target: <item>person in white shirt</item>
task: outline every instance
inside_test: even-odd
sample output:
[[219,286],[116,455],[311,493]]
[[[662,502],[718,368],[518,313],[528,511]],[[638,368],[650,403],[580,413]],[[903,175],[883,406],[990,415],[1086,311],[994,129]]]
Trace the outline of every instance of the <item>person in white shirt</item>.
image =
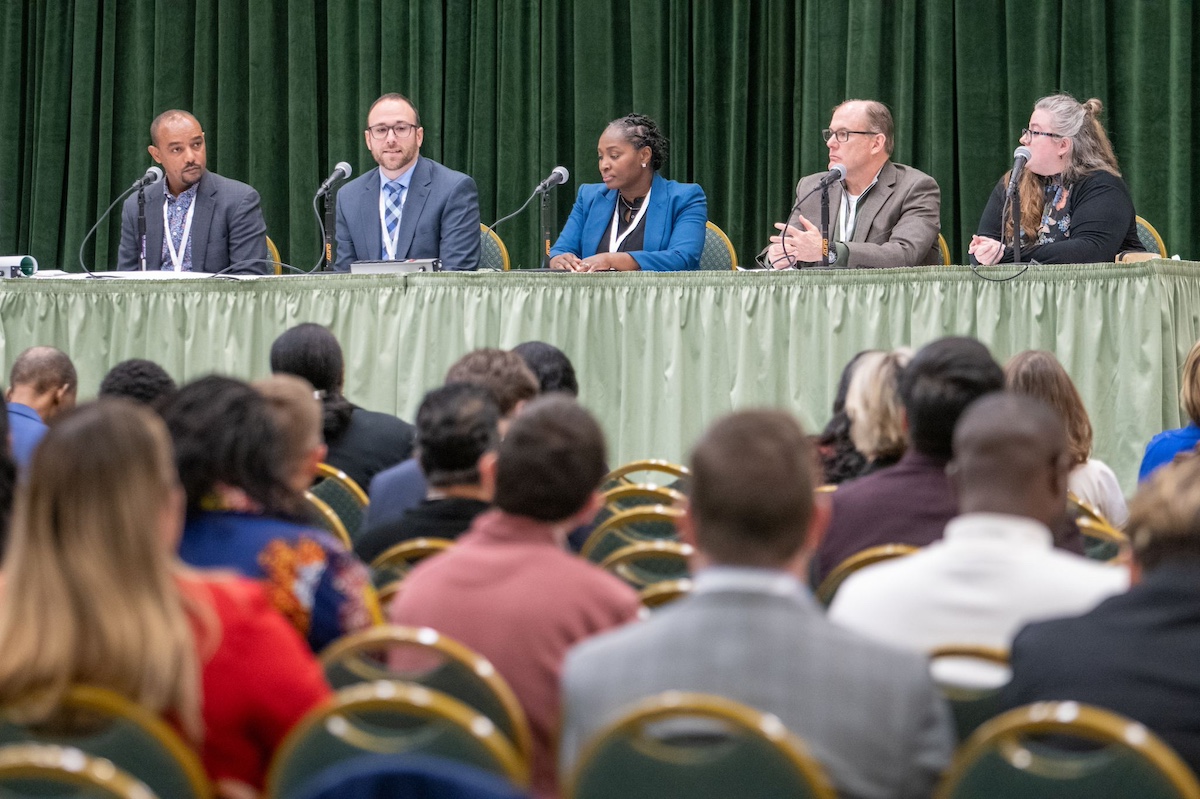
[[1084,613],[1109,596],[1125,591],[1130,581],[1126,568],[1104,565],[1054,548],[1050,529],[1064,514],[1070,458],[1062,424],[1052,410],[1034,398],[999,392],[979,400],[966,411],[954,432],[954,458],[946,468],[959,501],[960,514],[947,525],[943,539],[914,554],[865,569],[849,578],[839,590],[829,611],[832,621],[885,643],[926,652],[950,645],[979,645],[1007,651],[1016,632],[1030,621]]

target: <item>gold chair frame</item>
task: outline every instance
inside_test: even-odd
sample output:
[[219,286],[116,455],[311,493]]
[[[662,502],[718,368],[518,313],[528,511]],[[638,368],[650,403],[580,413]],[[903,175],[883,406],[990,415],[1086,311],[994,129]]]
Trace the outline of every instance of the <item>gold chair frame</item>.
[[664,558],[668,559],[679,558],[686,565],[695,552],[694,547],[686,543],[670,540],[656,540],[654,541],[643,541],[623,547],[611,553],[599,564],[601,568],[611,573],[639,590],[653,584],[638,580],[628,569],[633,562],[644,559]]
[[[599,525],[588,537],[581,550],[581,556],[588,560],[600,541],[616,528],[629,524],[644,522],[668,522],[676,526],[684,513],[681,509],[659,505],[641,506],[616,513]],[[629,544],[641,543],[642,539],[632,537],[618,530],[614,533]]]
[[332,480],[341,485],[365,508],[369,505],[369,499],[367,494],[357,482],[343,471],[326,463],[320,463],[317,468],[319,477]]
[[874,564],[913,553],[919,548],[914,546],[901,544],[887,544],[861,550],[843,561],[830,572],[817,588],[816,597],[822,604],[828,606],[842,583],[852,574],[861,569]]
[[451,539],[428,537],[423,537],[403,541],[387,549],[378,555],[370,564],[370,568],[374,571],[390,568],[400,569],[411,566],[423,559],[451,548],[455,542]]
[[630,462],[611,471],[602,479],[600,485],[614,487],[610,484],[617,483],[627,485],[634,484],[625,479],[625,475],[645,471],[666,473],[678,479],[690,476],[690,472],[687,467],[661,459],[643,459]]
[[332,533],[349,551],[353,551],[353,543],[345,526],[336,513],[327,503],[309,491],[304,491],[304,498],[317,513],[327,531]]
[[614,505],[628,499],[643,498],[649,501],[643,504],[651,505],[662,505],[672,507],[678,507],[687,499],[683,493],[671,488],[650,483],[628,483],[615,486],[603,492],[602,497],[605,506]]
[[507,248],[502,239],[497,233],[481,222],[480,226],[481,236],[486,236],[493,241],[500,251],[503,271],[511,271],[511,263],[509,254]]
[[940,232],[938,235],[938,243],[944,267],[952,265],[951,255],[947,240],[945,238]]
[[88,789],[121,799],[158,799],[157,795],[142,782],[107,759],[90,755],[76,748],[53,745],[29,744],[18,744],[0,747],[0,791],[7,780],[38,780]]
[[731,267],[731,271],[736,271],[739,262],[736,251],[731,241],[727,235],[721,228],[711,221],[706,221],[706,229],[716,234],[727,250],[730,258]]
[[653,583],[643,588],[639,593],[639,597],[643,606],[650,609],[660,607],[682,598],[690,594],[693,586],[691,579],[679,579]]
[[1142,216],[1138,215],[1135,218],[1135,223],[1139,226],[1144,228],[1151,234],[1158,248],[1158,253],[1156,257],[1163,258],[1168,258],[1165,242],[1155,227]]
[[282,262],[279,250],[271,238],[266,235],[266,244],[269,255],[273,262],[274,275],[282,275]]

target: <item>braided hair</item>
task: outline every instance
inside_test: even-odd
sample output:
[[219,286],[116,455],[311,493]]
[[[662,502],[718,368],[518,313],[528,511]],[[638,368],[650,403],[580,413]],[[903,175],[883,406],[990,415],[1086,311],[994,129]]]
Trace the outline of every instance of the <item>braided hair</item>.
[[669,142],[653,120],[644,115],[631,113],[610,122],[608,127],[620,131],[623,138],[639,150],[648,146],[652,152],[650,164],[654,171],[660,170],[667,160],[669,149]]

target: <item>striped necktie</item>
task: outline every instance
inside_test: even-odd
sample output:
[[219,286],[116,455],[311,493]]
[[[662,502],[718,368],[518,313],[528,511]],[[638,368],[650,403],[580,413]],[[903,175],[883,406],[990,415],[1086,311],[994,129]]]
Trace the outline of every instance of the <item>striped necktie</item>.
[[[396,180],[383,184],[386,196],[386,211],[385,215],[386,225],[384,235],[388,242],[397,241],[397,232],[400,222],[402,206],[403,191],[404,187]],[[384,257],[387,257],[388,249],[386,244],[383,248]]]

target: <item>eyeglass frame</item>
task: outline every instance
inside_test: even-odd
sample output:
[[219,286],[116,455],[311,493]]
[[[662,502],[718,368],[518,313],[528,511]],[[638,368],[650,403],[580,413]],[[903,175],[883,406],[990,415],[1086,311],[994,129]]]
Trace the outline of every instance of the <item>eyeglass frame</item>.
[[[409,138],[417,130],[423,126],[405,121],[401,121],[393,125],[389,126],[382,123],[375,126],[366,127],[365,131],[375,140],[380,141],[386,140],[389,133],[394,134],[397,139]],[[377,128],[385,128],[383,135],[377,135]]]
[[1062,134],[1046,131],[1035,131],[1028,128],[1021,128],[1021,138],[1027,135],[1031,137],[1038,136],[1043,136],[1059,139],[1068,138]]
[[845,143],[849,141],[850,134],[869,135],[885,135],[878,131],[841,130],[835,131],[831,129],[827,128],[821,131],[822,138],[825,143],[828,143],[830,139],[836,137],[840,143]]

